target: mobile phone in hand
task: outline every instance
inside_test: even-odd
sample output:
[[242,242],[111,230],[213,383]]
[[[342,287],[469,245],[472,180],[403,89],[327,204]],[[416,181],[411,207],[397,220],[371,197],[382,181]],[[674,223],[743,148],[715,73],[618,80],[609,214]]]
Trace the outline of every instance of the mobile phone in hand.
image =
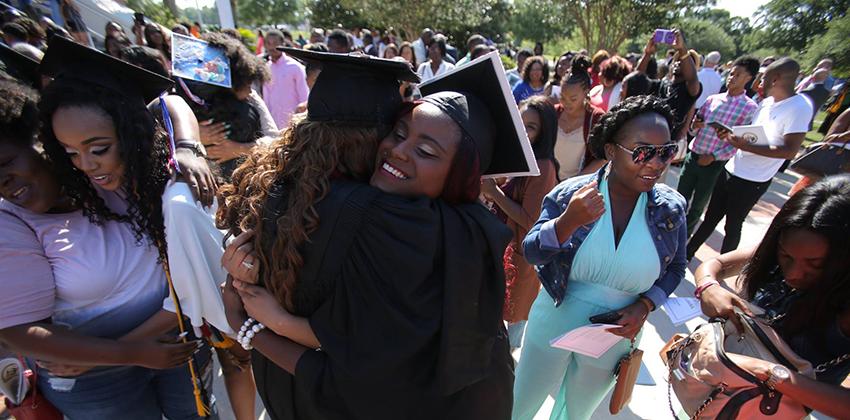
[[135,13],[134,14],[134,20],[136,24],[144,26],[145,24],[144,15],[145,14],[141,12],[137,12]]
[[722,123],[716,121],[712,121],[707,124],[708,126],[713,128],[718,131],[724,130],[726,131],[733,132],[732,128]]
[[676,38],[673,30],[665,29],[656,29],[654,35],[654,41],[657,43],[661,43],[671,45],[674,43]]
[[611,324],[619,320],[623,316],[617,311],[611,311],[604,313],[595,315],[590,317],[589,321],[594,324]]

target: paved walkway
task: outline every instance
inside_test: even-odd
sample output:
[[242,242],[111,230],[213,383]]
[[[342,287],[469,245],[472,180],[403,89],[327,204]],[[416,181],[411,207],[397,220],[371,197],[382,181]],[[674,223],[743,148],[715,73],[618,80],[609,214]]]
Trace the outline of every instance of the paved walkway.
[[[644,351],[644,371],[641,379],[645,380],[650,379],[656,385],[636,385],[631,403],[615,418],[619,420],[644,419],[671,419],[667,393],[666,379],[667,372],[658,355],[661,348],[674,333],[686,333],[702,323],[704,319],[694,319],[681,326],[674,326],[663,311],[659,310],[651,314],[643,332],[643,337],[639,347]],[[789,172],[777,174],[769,190],[749,215],[744,225],[741,243],[741,247],[759,244],[773,217],[788,197],[787,192],[800,176]],[[673,296],[692,296],[695,288],[692,273],[700,263],[717,255],[723,238],[723,220],[714,233],[696,255],[690,266],[685,279],[676,290]],[[222,419],[233,419],[219,372],[215,386],[218,396],[218,404]],[[594,420],[612,419],[616,417],[608,413],[608,400],[606,399],[593,416]],[[535,419],[547,420],[554,400],[550,396]],[[667,184],[676,186],[678,178],[678,168],[672,168],[667,178]],[[267,420],[267,417],[258,398],[257,405],[258,418]],[[673,405],[676,411],[681,409],[674,397]]]

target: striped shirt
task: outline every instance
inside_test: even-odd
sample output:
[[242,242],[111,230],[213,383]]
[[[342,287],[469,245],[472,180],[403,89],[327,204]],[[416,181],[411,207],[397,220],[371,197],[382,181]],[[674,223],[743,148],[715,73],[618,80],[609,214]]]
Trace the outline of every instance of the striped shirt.
[[721,161],[729,160],[736,152],[735,148],[718,137],[715,129],[706,125],[711,122],[719,122],[729,127],[750,124],[759,105],[743,93],[737,96],[729,96],[727,92],[709,96],[698,112],[698,117],[705,121],[706,126],[699,130],[689,146],[690,150],[698,154],[713,154],[716,160]]

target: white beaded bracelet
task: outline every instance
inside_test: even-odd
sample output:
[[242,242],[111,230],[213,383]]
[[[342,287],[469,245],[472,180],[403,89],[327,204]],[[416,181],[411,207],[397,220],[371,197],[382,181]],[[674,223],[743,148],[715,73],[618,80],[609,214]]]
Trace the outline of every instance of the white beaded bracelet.
[[254,336],[261,331],[266,328],[262,323],[256,321],[251,318],[248,319],[253,322],[251,323],[257,322],[253,325],[249,326],[243,325],[244,331],[240,331],[240,335],[237,336],[237,339],[242,347],[246,350],[252,350],[251,342]]
[[252,326],[252,325],[257,322],[252,318],[249,317],[243,324],[240,329],[237,335],[237,342],[241,343],[243,341],[245,334]]

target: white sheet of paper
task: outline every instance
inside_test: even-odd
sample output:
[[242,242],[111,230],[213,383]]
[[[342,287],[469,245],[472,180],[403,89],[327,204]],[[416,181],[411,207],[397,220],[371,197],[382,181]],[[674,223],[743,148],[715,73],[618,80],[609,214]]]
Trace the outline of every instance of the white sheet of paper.
[[574,329],[550,341],[550,346],[576,352],[591,357],[598,358],[606,352],[623,338],[606,331],[607,329],[619,327],[619,325],[609,324],[592,324]]
[[27,381],[23,380],[23,367],[19,360],[15,358],[7,358],[0,361],[0,394],[5,395],[14,404],[19,405],[28,391],[28,385]]
[[736,126],[732,127],[733,133],[736,137],[740,137],[752,145],[768,145],[769,141],[765,130],[763,126],[749,125],[745,125],[741,126]]
[[701,315],[702,315],[699,299],[688,297],[669,297],[663,307],[671,321],[676,326],[681,325],[688,321]]

